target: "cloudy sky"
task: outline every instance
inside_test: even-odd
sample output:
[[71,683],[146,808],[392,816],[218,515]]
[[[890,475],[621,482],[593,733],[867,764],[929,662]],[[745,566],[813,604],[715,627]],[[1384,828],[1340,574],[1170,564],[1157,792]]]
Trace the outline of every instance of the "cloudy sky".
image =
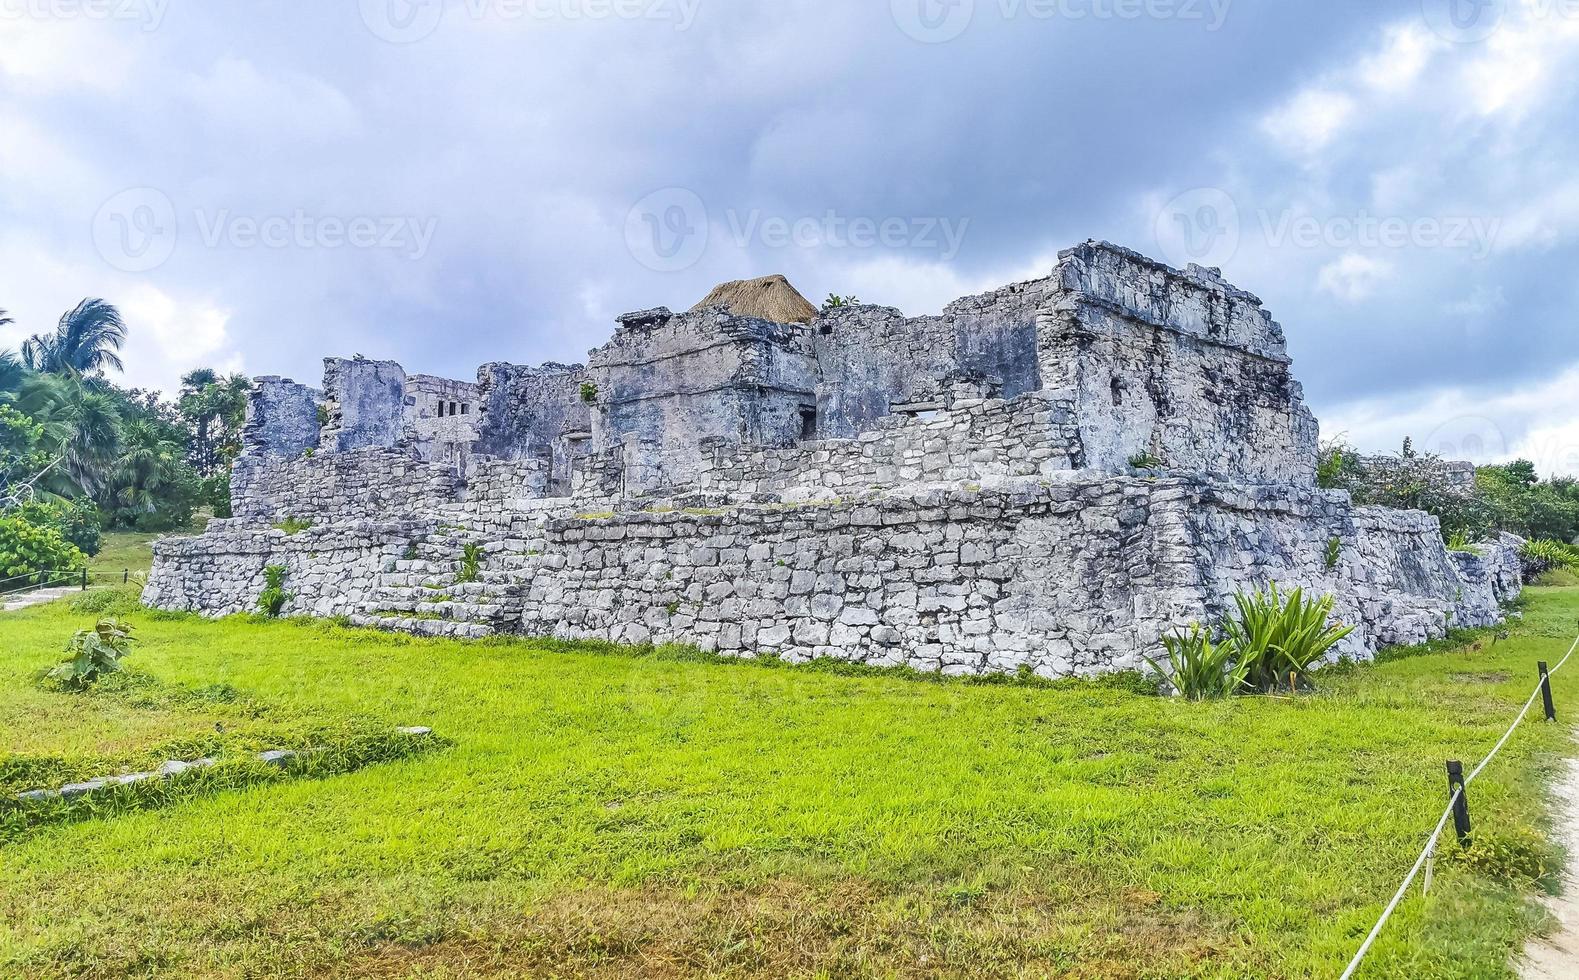
[[483,360],[582,360],[627,309],[690,306],[718,281],[783,271],[813,300],[833,291],[923,314],[960,295],[1047,273],[1062,246],[1104,237],[1179,264],[1199,260],[1261,296],[1286,328],[1299,376],[1325,430],[1372,449],[1392,448],[1406,435],[1455,457],[1530,456],[1546,471],[1579,471],[1579,0],[373,0],[0,0],[0,303],[19,323],[0,330],[0,347],[14,346],[88,294],[119,304],[130,322],[129,381],[163,389],[195,364],[316,380],[324,353],[396,358],[414,370],[469,378]]

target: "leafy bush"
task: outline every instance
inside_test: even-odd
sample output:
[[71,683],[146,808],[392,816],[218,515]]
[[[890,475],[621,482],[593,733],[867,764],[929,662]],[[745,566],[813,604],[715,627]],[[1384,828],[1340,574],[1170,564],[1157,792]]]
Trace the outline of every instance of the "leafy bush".
[[1234,658],[1246,669],[1249,686],[1268,692],[1286,684],[1292,690],[1336,644],[1353,632],[1354,627],[1330,624],[1334,599],[1330,596],[1306,598],[1301,588],[1283,596],[1274,582],[1266,593],[1238,594],[1234,597],[1239,614],[1225,621],[1223,627]]
[[480,576],[480,568],[482,553],[482,546],[476,543],[467,543],[464,547],[461,562],[461,569],[456,579],[456,583],[476,583]]
[[96,505],[82,497],[74,500],[30,501],[16,508],[12,513],[37,526],[55,528],[64,539],[89,556],[98,555],[102,544],[102,517]]
[[259,608],[265,615],[276,619],[282,612],[285,605],[293,598],[293,594],[285,591],[284,585],[288,570],[284,565],[270,565],[265,570],[266,586],[259,598]]
[[43,578],[34,573],[47,572],[74,572],[86,567],[86,558],[80,550],[66,540],[57,528],[33,524],[18,514],[0,515],[0,581],[19,579],[0,585],[0,589],[13,589],[24,582],[39,583]]
[[585,403],[592,404],[597,402],[599,395],[599,391],[598,387],[594,382],[583,382],[580,386],[580,398]]
[[830,293],[823,303],[821,308],[824,312],[835,309],[862,305],[859,299],[853,295],[846,296]]
[[1325,566],[1328,571],[1334,570],[1337,566],[1341,557],[1342,543],[1341,537],[1330,537],[1325,550]]
[[1131,468],[1139,470],[1161,469],[1164,464],[1162,460],[1149,452],[1142,452],[1129,457],[1128,463]]
[[65,648],[72,658],[47,672],[44,677],[66,691],[84,692],[102,677],[120,671],[120,660],[129,653],[132,642],[132,626],[107,618],[99,621],[94,629],[78,631]]
[[1446,546],[1451,551],[1473,554],[1480,554],[1479,550],[1462,531],[1455,531],[1447,537]]
[[1559,541],[1549,540],[1532,540],[1525,543],[1521,549],[1520,556],[1522,572],[1525,581],[1530,582],[1555,569],[1570,569],[1579,568],[1579,547]]
[[1160,664],[1149,657],[1145,659],[1167,682],[1180,695],[1194,702],[1230,696],[1240,690],[1247,681],[1248,665],[1236,661],[1236,649],[1230,644],[1214,644],[1208,631],[1198,623],[1193,623],[1188,631],[1164,637],[1162,641],[1168,654],[1167,665]]

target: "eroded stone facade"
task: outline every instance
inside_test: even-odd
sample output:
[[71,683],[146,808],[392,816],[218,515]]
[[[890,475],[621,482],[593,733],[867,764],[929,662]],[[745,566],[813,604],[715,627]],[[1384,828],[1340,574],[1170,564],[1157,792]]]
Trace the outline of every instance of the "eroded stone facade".
[[1175,270],[1110,244],[1090,242],[1064,252],[1050,276],[954,302],[938,317],[907,318],[885,307],[839,308],[806,325],[770,323],[717,308],[630,313],[586,365],[484,365],[475,383],[410,376],[390,361],[327,360],[322,393],[278,378],[260,379],[233,483],[235,515],[197,537],[161,542],[145,602],[218,615],[254,609],[268,564],[286,565],[292,611],[438,635],[479,636],[500,632],[632,642],[683,642],[742,656],[835,657],[963,674],[1029,668],[1051,677],[1137,667],[1167,630],[1224,613],[1235,591],[1274,582],[1334,594],[1341,619],[1358,627],[1344,651],[1355,655],[1439,635],[1450,625],[1492,624],[1520,587],[1516,538],[1486,542],[1479,555],[1447,552],[1433,517],[1353,505],[1345,493],[1315,489],[1317,426],[1292,375],[1282,331],[1254,297],[1206,269]]

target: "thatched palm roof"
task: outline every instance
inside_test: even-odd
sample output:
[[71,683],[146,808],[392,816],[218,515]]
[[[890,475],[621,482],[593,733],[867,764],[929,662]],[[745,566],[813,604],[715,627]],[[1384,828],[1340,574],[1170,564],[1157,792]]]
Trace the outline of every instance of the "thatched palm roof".
[[728,282],[715,287],[693,310],[698,310],[711,306],[727,306],[736,315],[756,317],[779,323],[810,323],[819,313],[818,309],[800,294],[783,275],[771,275],[757,279]]

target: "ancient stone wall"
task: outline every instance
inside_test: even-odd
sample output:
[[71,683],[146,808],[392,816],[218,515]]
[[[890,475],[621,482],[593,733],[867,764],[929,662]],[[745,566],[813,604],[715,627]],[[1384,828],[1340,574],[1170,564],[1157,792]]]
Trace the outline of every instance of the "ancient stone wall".
[[243,456],[236,461],[232,473],[232,508],[235,518],[262,525],[310,521],[316,526],[341,521],[395,520],[431,513],[440,505],[459,499],[464,483],[451,466],[421,461],[399,450],[364,449],[338,453],[319,452],[311,456],[289,459]]
[[914,482],[975,482],[1001,476],[1038,476],[1078,468],[1080,453],[1071,398],[1048,392],[1033,392],[1012,400],[962,401],[929,416],[889,415],[859,438],[822,440],[788,448],[754,449],[719,440],[703,446],[703,465],[693,478],[697,489],[741,494],[774,493],[799,498],[827,497]]
[[474,453],[509,460],[540,458],[548,461],[552,495],[569,496],[575,472],[591,449],[591,389],[582,390],[590,381],[584,366],[550,363],[534,367],[492,362],[480,368],[478,385],[481,402],[481,421]]
[[462,469],[466,466],[478,436],[479,391],[477,384],[425,375],[409,375],[407,379],[400,444],[409,448],[422,460],[444,463]]
[[273,376],[257,378],[248,401],[242,437],[244,449],[247,453],[291,457],[297,457],[319,446],[321,437],[319,410],[323,395],[317,390],[290,380]]
[[906,318],[898,310],[873,305],[832,309],[814,324],[813,338],[821,380],[817,388],[817,438],[853,438],[871,427],[897,404],[948,403],[957,385],[974,385],[976,397],[1013,398],[1041,387],[1036,351],[1037,311],[1052,290],[1053,280],[1045,279],[1011,286],[951,303],[941,316]]
[[[1192,620],[1211,621],[1229,609],[1234,591],[1273,583],[1337,596],[1339,618],[1360,627],[1342,651],[1362,656],[1379,645],[1438,637],[1451,625],[1479,625],[1494,619],[1498,597],[1490,583],[1464,579],[1444,553],[1434,520],[1420,515],[1351,507],[1343,493],[1209,484],[1188,480],[1104,479],[1065,473],[1054,479],[996,479],[978,489],[965,485],[910,488],[815,504],[750,505],[697,511],[659,509],[595,517],[528,503],[514,510],[485,508],[494,520],[478,537],[488,554],[483,595],[470,599],[517,633],[628,642],[679,641],[734,654],[840,658],[957,673],[1012,671],[1024,665],[1050,677],[1138,667],[1163,633]],[[199,545],[190,540],[164,543],[146,597],[165,607],[226,613],[253,604],[267,563],[292,567],[297,608],[376,617],[368,599],[453,509],[437,508],[435,516],[398,525],[346,522],[289,535],[243,521],[222,523]],[[1500,569],[1508,559],[1496,542],[1485,562]]]
[[815,411],[816,364],[807,327],[734,316],[715,308],[677,315],[661,310],[625,317],[613,340],[590,355],[588,370],[597,391],[593,450],[603,450],[626,441],[648,442],[687,460],[676,468],[696,462],[697,440],[711,436],[754,445],[792,445],[807,432],[803,410]]
[[394,448],[400,441],[404,431],[407,377],[403,368],[395,362],[358,359],[325,358],[324,392],[328,420],[322,431],[321,449],[328,452],[346,452],[367,448]]
[[1228,285],[1211,270],[1193,267],[1185,273],[1108,244],[1088,243],[1060,254],[1058,296],[1040,324],[1038,337],[1043,385],[1074,390],[1088,467],[1120,473],[1132,458],[1150,455],[1172,470],[1206,474],[1229,481],[1312,486],[1319,432],[1290,369],[1283,333],[1253,295]]

